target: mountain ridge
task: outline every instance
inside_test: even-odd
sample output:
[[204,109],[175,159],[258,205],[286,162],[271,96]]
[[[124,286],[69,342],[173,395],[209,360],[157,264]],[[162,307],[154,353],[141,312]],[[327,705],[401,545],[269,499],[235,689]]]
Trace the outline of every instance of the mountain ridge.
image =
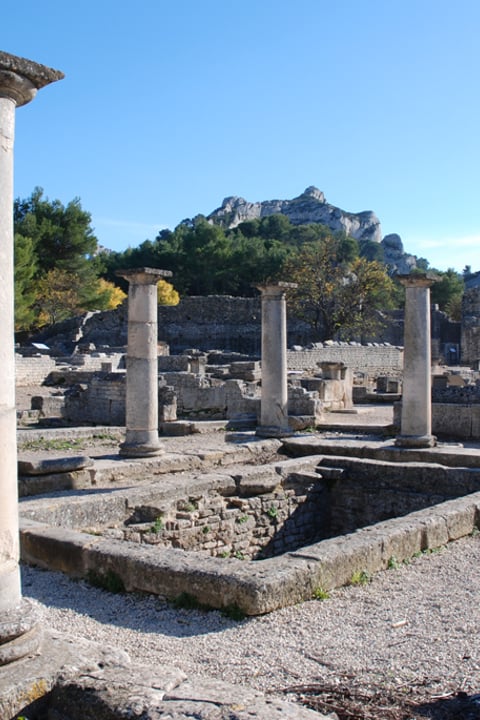
[[367,241],[378,243],[383,247],[384,261],[395,273],[407,273],[417,266],[417,257],[405,252],[399,234],[389,234],[382,238],[381,223],[374,211],[349,212],[327,202],[324,193],[312,184],[300,195],[290,200],[268,200],[257,202],[251,202],[239,196],[229,196],[224,199],[221,205],[206,217],[209,222],[220,225],[226,229],[231,229],[246,221],[263,218],[275,214],[282,214],[288,217],[291,223],[295,225],[317,223],[324,225],[335,231],[343,231],[361,243]]

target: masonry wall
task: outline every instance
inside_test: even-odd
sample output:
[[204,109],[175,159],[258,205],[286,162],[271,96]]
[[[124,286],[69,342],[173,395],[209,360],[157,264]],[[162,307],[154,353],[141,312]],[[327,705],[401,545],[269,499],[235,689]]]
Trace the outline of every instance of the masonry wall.
[[391,346],[366,346],[339,345],[327,346],[317,349],[293,351],[289,350],[287,354],[288,370],[314,370],[319,371],[319,362],[342,362],[352,370],[374,375],[401,375],[403,371],[403,348]]
[[461,344],[462,348],[462,360],[463,364],[476,365],[480,362],[480,287],[476,286],[467,290],[463,296],[462,307],[462,315],[463,319]]
[[41,385],[50,372],[55,368],[55,360],[47,355],[42,355],[30,357],[25,357],[15,354],[16,376],[16,385],[19,387],[26,387],[36,385]]

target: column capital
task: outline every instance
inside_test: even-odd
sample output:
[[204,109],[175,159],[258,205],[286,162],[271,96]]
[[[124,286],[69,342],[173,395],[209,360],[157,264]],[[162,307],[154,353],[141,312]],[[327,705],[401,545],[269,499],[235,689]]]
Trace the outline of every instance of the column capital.
[[171,277],[173,273],[170,271],[156,268],[144,267],[138,268],[119,269],[115,273],[116,275],[125,279],[130,283],[140,285],[156,284],[162,277]]
[[7,98],[13,100],[17,107],[27,104],[35,97],[37,90],[64,77],[62,72],[23,58],[4,52],[0,50],[0,97]]
[[433,273],[414,273],[410,274],[402,274],[396,275],[397,278],[404,287],[430,287],[436,282],[440,280],[439,276]]
[[298,283],[292,283],[280,281],[278,282],[269,282],[255,286],[262,294],[264,296],[282,297],[288,289],[294,289],[298,287]]

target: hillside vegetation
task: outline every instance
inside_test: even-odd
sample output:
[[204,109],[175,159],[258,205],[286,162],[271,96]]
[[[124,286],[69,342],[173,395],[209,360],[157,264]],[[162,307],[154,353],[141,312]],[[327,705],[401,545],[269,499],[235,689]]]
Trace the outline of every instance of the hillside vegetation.
[[[401,306],[404,292],[395,281],[393,270],[383,262],[383,248],[379,243],[369,240],[356,240],[342,231],[334,231],[320,223],[292,224],[286,215],[275,214],[259,219],[247,220],[230,229],[214,224],[201,215],[184,221],[173,230],[161,230],[157,236],[123,252],[111,252],[101,248],[91,229],[91,215],[83,210],[78,199],[71,200],[65,207],[59,200],[49,201],[37,187],[28,199],[15,201],[14,219],[15,231],[16,330],[29,331],[87,311],[113,308],[125,299],[126,285],[115,273],[116,269],[149,266],[172,270],[172,285],[162,286],[159,301],[165,303],[178,303],[179,296],[224,294],[247,297],[258,294],[257,285],[282,280],[298,284],[298,289],[288,294],[290,309],[313,326],[319,338],[338,336],[346,339],[373,330],[379,319],[378,311]],[[449,269],[432,289],[432,301],[456,317],[463,290],[463,277]],[[423,270],[429,265],[423,260]]]

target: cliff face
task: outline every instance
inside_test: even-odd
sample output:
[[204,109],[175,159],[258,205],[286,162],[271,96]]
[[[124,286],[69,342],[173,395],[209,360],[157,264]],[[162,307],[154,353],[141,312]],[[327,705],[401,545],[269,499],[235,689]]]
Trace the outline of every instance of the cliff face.
[[372,211],[366,211],[358,213],[350,213],[326,202],[323,192],[312,186],[306,189],[300,196],[291,200],[272,200],[252,203],[240,197],[226,197],[220,208],[213,211],[207,219],[226,228],[232,228],[247,220],[258,219],[275,214],[283,214],[287,216],[292,224],[320,223],[327,226],[335,231],[341,230],[358,240],[371,240],[379,243],[382,239],[380,221]]
[[406,274],[416,267],[416,256],[405,253],[400,236],[396,234],[386,235],[383,240],[380,221],[373,211],[366,211],[355,213],[348,212],[326,202],[324,193],[311,185],[299,196],[291,200],[270,200],[259,202],[249,202],[243,198],[235,196],[225,198],[221,206],[208,215],[208,220],[225,228],[233,228],[246,221],[261,218],[275,214],[285,214],[293,225],[313,223],[320,223],[335,231],[344,231],[349,235],[359,241],[373,241],[381,244],[384,252],[384,261],[394,273]]

